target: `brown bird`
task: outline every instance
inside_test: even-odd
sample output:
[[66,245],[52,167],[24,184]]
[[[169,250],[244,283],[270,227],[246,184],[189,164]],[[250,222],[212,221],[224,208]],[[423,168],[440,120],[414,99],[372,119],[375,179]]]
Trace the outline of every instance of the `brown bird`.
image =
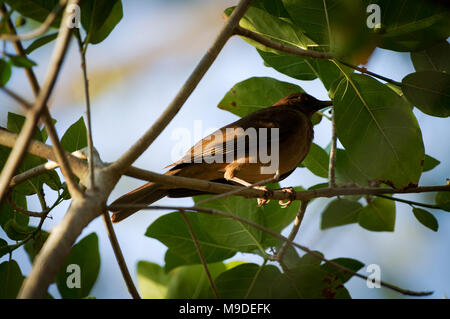
[[[214,132],[197,143],[178,161],[168,166],[172,168],[164,174],[170,175],[194,178],[222,183],[243,185],[248,186],[257,182],[272,178],[277,173],[280,181],[289,176],[308,154],[314,135],[311,117],[316,111],[331,105],[332,101],[320,101],[305,93],[299,92],[282,98],[272,106],[258,110]],[[172,187],[150,182],[116,199],[112,204],[143,204],[148,205],[166,196],[171,197],[189,197],[206,193],[199,191]],[[112,220],[115,224],[139,210],[134,208],[125,208],[113,212]],[[268,165],[267,156],[270,152],[271,162]],[[269,169],[274,162],[277,167]],[[267,152],[260,153],[264,147]],[[260,199],[257,203],[265,203]]]

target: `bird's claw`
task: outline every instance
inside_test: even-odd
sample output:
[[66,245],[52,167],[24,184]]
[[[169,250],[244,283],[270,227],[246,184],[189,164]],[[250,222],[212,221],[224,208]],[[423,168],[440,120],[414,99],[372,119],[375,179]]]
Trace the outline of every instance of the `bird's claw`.
[[285,208],[289,206],[295,199],[295,192],[293,188],[294,187],[289,187],[281,189],[281,191],[285,192],[290,194],[290,198],[287,200],[279,200],[279,204],[281,208]]
[[268,198],[272,192],[273,191],[269,190],[266,186],[255,186],[254,188],[265,191],[264,196],[263,198],[258,198],[257,201],[259,207],[264,206],[262,205],[267,205],[270,201],[270,199]]

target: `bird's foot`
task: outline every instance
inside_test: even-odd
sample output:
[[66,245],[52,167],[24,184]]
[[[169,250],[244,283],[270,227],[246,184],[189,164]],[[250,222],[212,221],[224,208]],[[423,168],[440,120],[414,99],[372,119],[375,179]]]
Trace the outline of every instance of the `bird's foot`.
[[279,205],[282,207],[280,208],[285,208],[289,206],[295,199],[295,192],[293,188],[294,187],[288,187],[286,188],[282,188],[281,191],[288,193],[289,193],[290,197],[288,200],[279,200]]
[[259,208],[260,207],[264,205],[267,205],[270,201],[269,196],[273,193],[271,189],[270,191],[266,186],[254,186],[253,188],[266,191],[265,192],[263,198],[258,198],[257,200]]

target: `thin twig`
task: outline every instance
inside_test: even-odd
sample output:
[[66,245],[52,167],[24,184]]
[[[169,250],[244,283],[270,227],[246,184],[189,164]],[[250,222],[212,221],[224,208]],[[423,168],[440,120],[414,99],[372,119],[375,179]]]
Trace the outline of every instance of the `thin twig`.
[[234,29],[251,4],[252,0],[240,0],[237,6],[223,27],[219,34],[210,48],[209,48],[176,96],[163,113],[156,121],[132,147],[127,151],[115,162],[111,165],[110,169],[115,173],[118,179],[123,173],[153,142],[160,134],[175,116],[186,101],[217,57],[228,40],[233,34]]
[[[14,146],[3,168],[0,178],[0,200],[2,199],[9,186],[10,181],[19,165],[26,151],[32,137],[38,121],[42,112],[48,134],[51,139],[57,160],[60,163],[63,174],[66,178],[66,182],[71,193],[72,197],[81,197],[83,194],[78,186],[74,181],[71,169],[68,164],[58,138],[46,105],[49,98],[52,92],[64,58],[69,43],[71,30],[66,26],[65,22],[69,12],[65,12],[62,21],[61,26],[51,58],[49,67],[42,90],[39,90],[39,86],[31,68],[25,68],[34,92],[37,94],[37,98],[31,110],[28,110],[25,122]],[[22,45],[19,41],[13,41],[17,51],[22,50],[20,54],[24,53]],[[15,33],[14,26],[8,18],[8,23],[11,33]],[[6,12],[6,8],[3,4],[0,8],[3,16]],[[70,0],[70,3],[78,4],[79,0]]]
[[297,234],[305,214],[309,202],[310,201],[306,200],[305,201],[301,201],[301,203],[298,212],[294,221],[294,224],[288,237],[288,241],[285,241],[279,251],[275,256],[275,260],[282,262],[285,255],[289,246],[288,242],[293,242]]
[[85,50],[83,50],[83,44],[79,30],[77,28],[75,33],[78,43],[81,60],[81,66],[83,74],[84,86],[86,105],[87,132],[88,146],[88,158],[90,181],[90,188],[95,188],[95,178],[93,152],[94,147],[92,134],[91,115],[90,97],[89,90],[89,82],[87,74],[86,60],[85,55]]
[[60,166],[59,165],[59,164],[55,162],[51,161],[34,167],[24,172],[14,176],[11,180],[9,187],[12,188],[30,179],[35,177],[46,173]]
[[23,41],[32,39],[38,37],[43,34],[49,29],[51,25],[55,20],[62,9],[66,5],[67,0],[61,0],[53,9],[49,14],[41,25],[37,29],[33,30],[28,33],[20,35],[14,33],[10,34],[0,34],[0,39],[13,42],[18,41]]
[[402,83],[396,81],[391,79],[375,73],[368,70],[364,67],[360,67],[340,60],[338,60],[338,62],[344,65],[360,72],[364,74],[367,74],[382,80],[389,83],[393,84],[399,87],[403,86],[402,85]]
[[303,49],[298,47],[288,46],[278,42],[272,40],[266,37],[254,32],[236,25],[236,27],[234,30],[234,34],[248,38],[266,46],[273,49],[283,52],[300,56],[313,58],[324,59],[330,59],[334,58],[334,54],[330,52],[324,52],[308,50]]
[[335,117],[335,113],[333,108],[332,112],[331,123],[331,131],[332,135],[331,140],[331,144],[329,162],[329,168],[328,172],[329,182],[329,187],[332,188],[336,188],[335,173],[336,156],[337,140],[336,130]]
[[132,279],[125,260],[120,247],[118,240],[113,227],[108,211],[105,210],[102,215],[107,231],[109,239],[115,255],[118,264],[127,287],[133,299],[141,299],[141,298],[136,288]]
[[244,28],[237,26],[235,29],[235,34],[248,38],[266,46],[273,49],[290,54],[306,57],[322,59],[326,59],[338,61],[344,65],[365,74],[367,74],[393,84],[397,86],[402,86],[402,84],[396,81],[375,73],[367,70],[366,68],[357,66],[340,60],[337,60],[335,54],[331,52],[324,52],[308,50],[296,47],[284,45],[284,44],[274,41],[264,36]]
[[7,201],[13,209],[15,211],[19,213],[23,214],[27,216],[34,217],[42,217],[47,215],[48,213],[48,208],[47,208],[41,212],[35,212],[27,210],[17,205],[13,200],[11,191],[6,194]]
[[26,100],[18,94],[11,90],[5,87],[0,87],[0,91],[1,89],[3,91],[13,99],[23,106],[25,109],[29,110],[32,108],[32,104]]
[[443,209],[438,205],[428,204],[412,201],[394,197],[377,194],[375,196],[391,200],[400,202],[414,206],[418,206],[427,208],[436,209]]
[[198,255],[201,261],[202,265],[204,269],[209,282],[210,286],[214,293],[217,299],[220,299],[220,297],[210,272],[206,261],[202,252],[196,236],[194,232],[191,224],[184,211],[180,209],[180,212],[186,224],[192,239]]
[[[131,204],[118,204],[108,207],[108,209],[114,210],[126,208],[136,208],[148,210],[173,210],[194,211],[207,214],[220,216],[236,220],[251,226],[276,238],[284,241],[291,245],[296,247],[335,268],[352,275],[367,280],[367,276],[357,273],[346,267],[338,264],[325,258],[319,254],[305,246],[296,243],[291,240],[254,222],[241,217],[240,216],[231,214],[215,209],[200,207],[168,206],[150,206]],[[382,281],[380,283],[382,286],[398,292],[405,295],[416,296],[427,296],[433,293],[431,292],[418,292],[404,289]]]

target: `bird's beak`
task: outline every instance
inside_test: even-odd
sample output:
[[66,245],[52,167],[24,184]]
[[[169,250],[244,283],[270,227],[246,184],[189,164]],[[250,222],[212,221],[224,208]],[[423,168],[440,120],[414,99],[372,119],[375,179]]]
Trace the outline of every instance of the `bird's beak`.
[[328,107],[333,105],[333,101],[320,101],[320,103],[319,103],[322,109],[323,108]]
[[316,111],[317,111],[321,110],[332,105],[333,105],[333,101],[318,101],[316,108],[315,107]]

